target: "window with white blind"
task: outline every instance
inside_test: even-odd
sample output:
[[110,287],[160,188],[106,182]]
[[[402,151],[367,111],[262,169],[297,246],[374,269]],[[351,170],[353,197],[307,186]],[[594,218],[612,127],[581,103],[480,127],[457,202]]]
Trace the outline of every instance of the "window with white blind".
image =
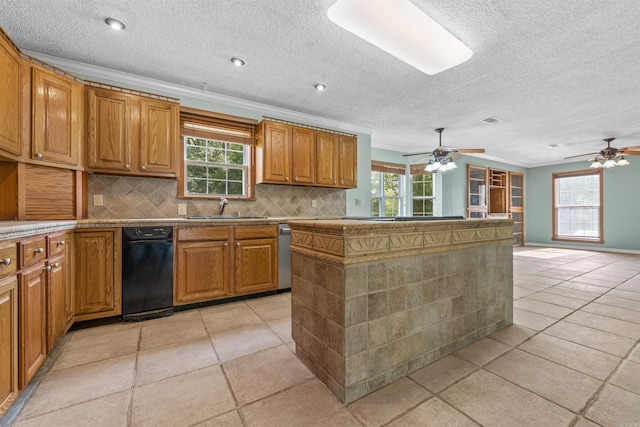
[[254,178],[252,168],[254,152],[256,120],[182,107],[180,117],[181,131],[184,147],[184,167],[179,182],[179,196],[186,197],[212,198],[222,197],[247,198],[253,197]]
[[602,208],[602,170],[582,171],[553,174],[553,239],[599,243],[603,243]]

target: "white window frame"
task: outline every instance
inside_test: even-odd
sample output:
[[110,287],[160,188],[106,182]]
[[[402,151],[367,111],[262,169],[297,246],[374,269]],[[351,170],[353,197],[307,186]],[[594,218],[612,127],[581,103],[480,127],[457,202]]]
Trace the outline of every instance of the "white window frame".
[[[603,230],[603,174],[601,169],[598,170],[589,170],[561,173],[554,173],[552,177],[553,218],[553,232],[552,240],[581,242],[590,243],[604,243]],[[596,203],[581,203],[570,205],[560,205],[558,186],[561,179],[574,178],[597,175],[598,189],[598,199]],[[572,235],[564,233],[559,228],[559,212],[564,211],[583,210],[588,209],[592,211],[596,208],[598,224],[596,236],[582,235]]]
[[[402,175],[400,174],[391,173],[375,171],[371,171],[371,178],[373,181],[373,174],[378,174],[378,178],[380,181],[380,194],[374,196],[372,193],[371,202],[371,211],[373,211],[373,200],[380,200],[378,214],[376,215],[372,212],[373,216],[386,217],[385,201],[389,199],[398,199],[398,212],[397,216],[403,216],[405,201],[404,193],[405,181]],[[386,196],[384,193],[384,174],[393,175],[398,175],[398,187],[399,196]]]
[[[426,173],[422,174],[418,174],[412,175],[411,174],[407,177],[409,181],[407,188],[407,197],[408,201],[407,206],[407,215],[412,216],[435,216],[436,206],[436,174],[431,174]],[[432,180],[431,179],[432,187],[432,196],[421,196],[417,197],[413,195],[414,175],[430,175]],[[413,211],[413,200],[432,200],[432,210],[431,215],[415,215]],[[411,193],[409,196],[409,192]]]

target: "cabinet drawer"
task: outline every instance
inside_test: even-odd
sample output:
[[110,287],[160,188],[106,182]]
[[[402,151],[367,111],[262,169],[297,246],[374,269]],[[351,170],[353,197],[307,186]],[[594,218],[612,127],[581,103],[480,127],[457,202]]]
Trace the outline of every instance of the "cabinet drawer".
[[202,227],[180,227],[177,231],[177,241],[203,241],[224,240],[228,240],[230,235],[230,227],[224,226],[206,226]]
[[65,233],[60,233],[56,234],[47,236],[48,252],[49,257],[64,253],[67,242],[65,240]]
[[20,267],[23,268],[43,261],[47,258],[46,247],[46,238],[44,237],[38,237],[20,242]]
[[277,237],[277,225],[268,225],[266,226],[248,226],[234,227],[234,238],[240,240],[244,239],[265,238],[273,238]]
[[14,273],[17,269],[17,249],[15,243],[11,243],[9,244],[3,244],[0,248],[0,278]]

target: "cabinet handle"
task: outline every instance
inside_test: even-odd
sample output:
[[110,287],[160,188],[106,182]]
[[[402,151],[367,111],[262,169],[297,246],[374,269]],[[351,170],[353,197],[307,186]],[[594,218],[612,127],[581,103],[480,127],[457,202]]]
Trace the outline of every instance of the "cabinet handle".
[[285,177],[285,181],[288,182],[289,180],[289,178],[287,177]]
[[129,164],[125,164],[125,169],[130,170],[131,169]]
[[65,245],[65,241],[64,240],[57,242],[58,247],[59,246],[61,246]]
[[59,263],[55,263],[50,266],[52,268],[57,268],[61,265]]
[[227,241],[226,243],[225,241],[224,246],[227,247],[228,245]]
[[145,171],[146,170],[146,166],[142,165],[141,168],[142,171]]
[[36,156],[38,159],[42,159],[43,156],[42,153],[37,153]]
[[297,176],[296,178],[295,176],[293,180],[297,182],[298,180]]
[[240,247],[240,242],[236,242],[236,247]]
[[44,267],[44,271],[48,272],[51,271],[52,267],[49,265],[48,265]]
[[4,265],[6,266],[10,265],[12,261],[11,258],[8,258],[0,260],[0,265]]
[[45,252],[44,248],[38,248],[34,250],[35,253],[40,254],[44,253]]

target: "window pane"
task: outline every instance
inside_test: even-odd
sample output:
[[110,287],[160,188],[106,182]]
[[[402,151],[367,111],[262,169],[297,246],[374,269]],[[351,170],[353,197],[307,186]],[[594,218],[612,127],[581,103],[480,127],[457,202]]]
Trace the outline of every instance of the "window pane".
[[380,179],[381,173],[379,172],[372,172],[371,175],[371,192],[372,196],[379,196],[381,195],[380,188]]
[[187,164],[187,177],[202,178],[206,178],[207,174],[207,168],[204,166]]
[[371,215],[374,216],[380,216],[380,199],[378,198],[374,198],[373,200],[372,198]]
[[228,187],[228,194],[235,195],[242,195],[243,193],[243,186],[241,182],[229,182]]
[[187,179],[187,189],[189,193],[198,194],[207,194],[207,184],[206,180],[192,179]]
[[224,180],[226,179],[226,168],[218,167],[209,167],[208,169],[209,179]]
[[228,179],[231,180],[238,181],[242,181],[243,177],[243,173],[242,169],[233,169],[229,168],[228,171]]
[[566,176],[560,176],[554,177],[555,193],[554,207],[555,211],[556,237],[579,239],[596,239],[601,238],[600,233],[600,173],[594,174]]
[[206,150],[204,147],[192,146],[187,146],[186,149],[186,159],[189,160],[206,161]]

